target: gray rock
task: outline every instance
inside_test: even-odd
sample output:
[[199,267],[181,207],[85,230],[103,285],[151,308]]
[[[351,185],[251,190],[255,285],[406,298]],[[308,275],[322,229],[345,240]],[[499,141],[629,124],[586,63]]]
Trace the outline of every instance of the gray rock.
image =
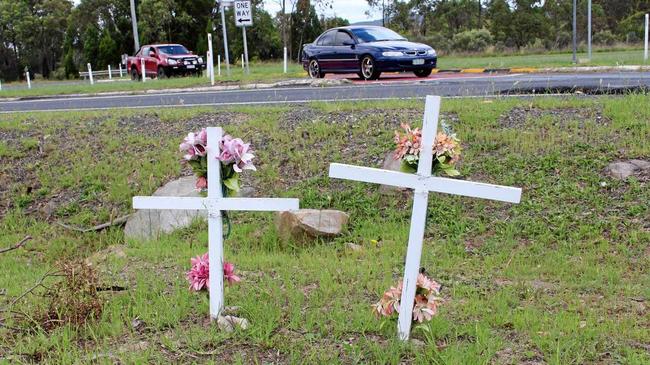
[[302,209],[295,211],[278,212],[276,220],[276,226],[281,237],[285,239],[292,239],[299,242],[306,242],[319,237],[333,237],[341,234],[349,219],[348,214],[344,212],[335,210],[326,210]]
[[605,173],[614,178],[621,180],[623,180],[636,173],[642,171],[646,170],[650,170],[650,162],[642,160],[631,160],[627,161],[621,161],[610,163],[605,169]]
[[[153,239],[158,237],[162,234],[170,233],[179,228],[187,227],[196,219],[207,219],[207,212],[202,210],[139,210],[129,218],[126,224],[124,233],[126,238]],[[196,179],[194,176],[180,178],[168,183],[154,192],[153,196],[195,197],[201,197],[200,193],[195,189]]]
[[[391,151],[386,154],[384,160],[382,164],[382,169],[401,172],[401,160],[394,160],[394,153]],[[380,185],[379,190],[380,194],[391,194],[397,192],[403,191],[408,189],[385,185]]]
[[218,326],[222,331],[227,332],[234,332],[235,328],[239,328],[245,331],[249,327],[249,323],[247,319],[233,316],[229,315],[223,316],[219,315],[217,319]]
[[360,245],[353,243],[349,242],[345,244],[347,248],[351,250],[356,252],[360,252],[363,251],[363,247]]

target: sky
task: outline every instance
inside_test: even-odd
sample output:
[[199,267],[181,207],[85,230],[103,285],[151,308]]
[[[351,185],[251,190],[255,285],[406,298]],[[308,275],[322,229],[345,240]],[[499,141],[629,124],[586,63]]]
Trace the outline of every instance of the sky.
[[[381,17],[381,12],[374,11],[369,18],[365,13],[370,10],[366,0],[332,0],[332,9],[328,9],[325,11],[319,10],[319,13],[323,13],[327,16],[337,16],[346,19],[351,23],[352,23],[377,19]],[[280,10],[281,8],[279,4],[280,0],[264,0],[264,7],[269,13],[274,14]],[[287,0],[287,7],[291,1]]]

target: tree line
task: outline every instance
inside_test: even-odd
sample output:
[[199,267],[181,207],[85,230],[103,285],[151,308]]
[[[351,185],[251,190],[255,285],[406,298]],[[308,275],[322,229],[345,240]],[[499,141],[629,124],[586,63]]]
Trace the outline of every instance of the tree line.
[[[76,5],[70,0],[0,0],[0,79],[8,81],[24,78],[25,69],[48,78],[73,78],[89,62],[98,70],[119,63],[121,54],[134,54],[134,49],[129,0],[82,0]],[[441,51],[468,52],[482,52],[491,47],[497,50],[519,49],[529,47],[540,49],[559,49],[567,47],[571,42],[572,0],[367,0],[369,5],[379,10],[382,15],[379,22],[413,39],[423,41]],[[263,9],[263,0],[252,0],[255,25],[247,30],[250,58],[259,60],[280,59],[285,45],[292,59],[297,59],[302,45],[310,42],[327,28],[349,24],[346,19],[320,16],[323,10],[332,6],[331,0],[274,0],[283,10],[274,15]],[[207,52],[207,33],[212,32],[215,51],[223,55],[223,48],[218,1],[210,0],[136,0],[140,44],[163,42],[181,43],[199,55]],[[650,0],[593,0],[594,42],[605,44],[620,42],[635,43],[643,38],[643,15],[650,10]],[[232,10],[226,12],[226,24],[229,37],[229,50],[234,62],[243,51],[241,30],[234,25]],[[578,29],[586,29],[586,0],[579,0]],[[579,35],[580,42],[587,36],[583,30]]]

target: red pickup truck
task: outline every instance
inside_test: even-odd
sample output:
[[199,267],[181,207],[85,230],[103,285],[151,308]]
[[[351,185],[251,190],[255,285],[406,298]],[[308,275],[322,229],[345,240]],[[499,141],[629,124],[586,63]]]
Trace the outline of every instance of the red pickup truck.
[[142,61],[144,58],[144,66],[147,77],[155,77],[162,78],[177,75],[193,75],[200,76],[206,65],[202,57],[193,54],[180,44],[155,44],[142,46],[135,56],[127,58],[127,69],[130,72],[132,80],[139,80],[142,76]]

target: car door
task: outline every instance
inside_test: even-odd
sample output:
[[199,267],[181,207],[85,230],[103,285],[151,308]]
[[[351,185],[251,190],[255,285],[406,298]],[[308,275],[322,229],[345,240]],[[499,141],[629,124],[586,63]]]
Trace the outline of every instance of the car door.
[[335,61],[336,51],[336,47],[334,46],[336,34],[336,30],[332,30],[325,33],[318,39],[317,44],[317,58],[320,64],[321,70],[325,71],[328,70],[333,70],[335,69],[333,61]]
[[357,56],[355,51],[356,47],[355,42],[351,35],[346,30],[338,30],[335,39],[335,67],[340,70],[353,71],[358,71],[359,65]]
[[[145,55],[145,60],[147,72],[148,75],[153,75],[157,74],[158,60],[158,54],[155,47],[150,47]],[[149,55],[152,51],[155,55],[156,56],[152,57]]]

